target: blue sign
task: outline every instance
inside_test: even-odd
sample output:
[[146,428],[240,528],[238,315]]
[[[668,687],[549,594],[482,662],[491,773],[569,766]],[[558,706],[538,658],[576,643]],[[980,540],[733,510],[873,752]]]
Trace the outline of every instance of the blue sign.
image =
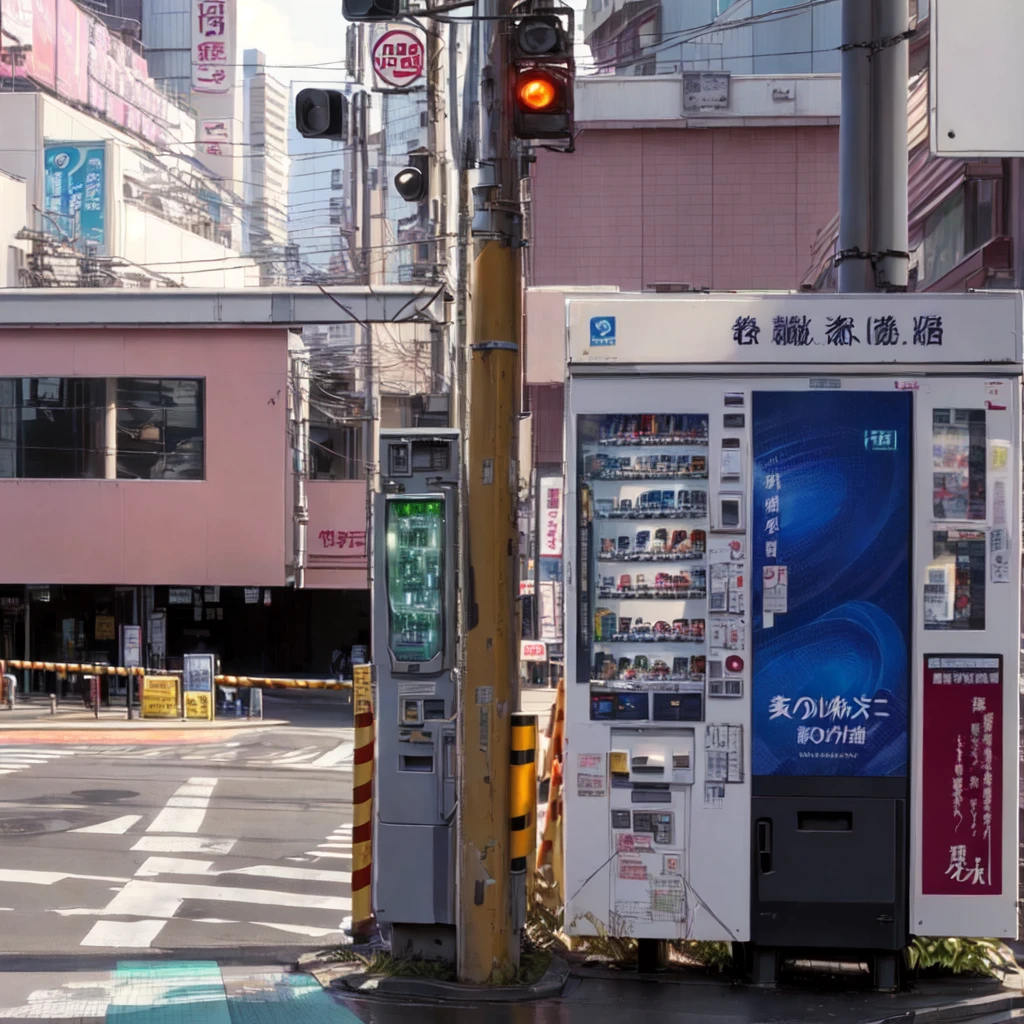
[[84,251],[88,243],[96,246],[101,254],[106,248],[106,204],[105,149],[102,143],[85,144],[47,144],[44,151],[44,207],[43,230]]
[[591,317],[590,324],[590,347],[607,347],[616,345],[616,317]]
[[896,777],[907,774],[909,656],[911,639],[911,448],[912,400],[909,393],[855,392],[754,392],[752,408],[754,481],[752,527],[753,607],[752,766],[754,775]]

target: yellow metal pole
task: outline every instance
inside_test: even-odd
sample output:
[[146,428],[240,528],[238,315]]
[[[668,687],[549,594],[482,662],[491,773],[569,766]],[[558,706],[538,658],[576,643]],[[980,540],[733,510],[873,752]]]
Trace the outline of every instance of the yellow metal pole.
[[466,674],[461,686],[459,903],[457,972],[461,981],[475,984],[508,982],[517,975],[519,963],[519,934],[513,930],[511,909],[509,799],[511,724],[514,690],[514,563],[517,537],[514,494],[517,484],[515,436],[518,383],[518,258],[509,245],[489,240],[475,259],[468,451],[468,490],[470,577],[469,618],[466,642]]

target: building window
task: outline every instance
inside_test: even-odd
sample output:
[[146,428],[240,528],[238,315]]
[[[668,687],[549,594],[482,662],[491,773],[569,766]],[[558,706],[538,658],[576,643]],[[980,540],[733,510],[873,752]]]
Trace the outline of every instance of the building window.
[[363,428],[361,424],[351,425],[324,422],[310,423],[309,475],[312,480],[344,480],[363,479],[367,473],[362,451]]
[[122,378],[117,381],[117,473],[118,479],[202,479],[204,474],[204,381],[194,379]]
[[964,192],[960,190],[948,199],[926,219],[920,264],[921,268],[919,286],[929,284],[937,280],[956,266],[964,256]]
[[59,377],[0,378],[0,479],[102,479],[106,477],[122,479],[203,479],[203,445],[204,436],[203,381],[194,379],[163,379]]

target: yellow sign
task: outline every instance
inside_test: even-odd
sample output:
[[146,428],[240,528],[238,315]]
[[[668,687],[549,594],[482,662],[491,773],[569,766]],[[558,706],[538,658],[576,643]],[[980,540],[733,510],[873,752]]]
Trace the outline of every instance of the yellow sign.
[[179,714],[178,689],[179,680],[172,676],[152,676],[148,675],[143,678],[141,714],[143,718],[176,718]]
[[210,692],[192,691],[185,691],[185,719],[194,719],[213,720],[213,704]]
[[95,618],[95,640],[113,640],[116,636],[114,616],[98,615]]
[[353,665],[354,714],[373,714],[373,670],[370,664]]

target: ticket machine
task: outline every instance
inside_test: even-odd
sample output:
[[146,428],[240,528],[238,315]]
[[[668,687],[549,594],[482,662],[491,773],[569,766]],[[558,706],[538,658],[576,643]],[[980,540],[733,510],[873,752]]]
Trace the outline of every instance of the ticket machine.
[[611,295],[567,300],[566,536],[567,742],[565,781],[566,930],[571,934],[609,933],[643,939],[715,939],[744,945],[760,980],[772,980],[781,958],[794,949],[868,951],[878,960],[880,986],[891,982],[898,952],[913,935],[1015,936],[1020,575],[1021,297],[1017,292],[962,295]]
[[377,669],[377,755],[374,836],[374,905],[377,921],[389,931],[395,955],[454,960],[455,758],[456,571],[459,456],[459,434],[457,430],[419,429],[380,431],[380,492],[374,497],[374,658]]

